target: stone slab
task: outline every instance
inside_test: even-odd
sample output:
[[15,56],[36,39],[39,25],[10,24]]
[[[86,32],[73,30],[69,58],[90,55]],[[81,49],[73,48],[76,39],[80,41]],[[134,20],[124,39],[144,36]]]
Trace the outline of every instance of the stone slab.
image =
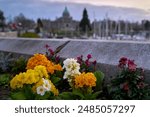
[[32,55],[36,53],[45,53],[45,47],[44,49],[45,44],[49,44],[51,48],[55,50],[56,48],[69,41],[71,41],[66,45],[64,46],[58,54],[63,58],[76,58],[76,57],[81,55],[82,54],[85,58],[88,54],[92,54],[93,60],[97,60],[98,64],[98,69],[99,69],[104,72],[106,77],[105,77],[108,82],[112,75],[113,76],[118,72],[117,67],[116,67],[120,58],[124,56],[129,58],[135,60],[135,62],[138,66],[143,68],[147,71],[145,72],[146,80],[150,85],[150,41],[140,41],[142,42],[136,41],[129,41],[99,40],[86,40],[72,39],[74,40],[66,39],[37,39],[17,38],[0,38],[0,51],[2,51],[16,53],[15,55]]
[[117,65],[120,58],[122,57],[126,57],[132,59],[130,60],[135,60],[136,64],[140,67],[150,70],[150,42],[143,42],[125,41],[112,41],[106,40],[102,41],[92,40],[83,40],[85,41],[77,40],[73,40],[65,46],[59,54],[63,57],[65,58],[72,57],[76,57],[81,55],[82,54],[85,58],[87,55],[88,54],[92,54],[94,60],[95,58],[99,64],[100,63],[112,65]]
[[23,54],[32,55],[36,53],[45,53],[46,51],[45,45],[48,44],[51,48],[52,49],[54,50],[59,46],[66,42],[65,40],[52,40],[52,41],[49,39],[36,39],[20,38],[0,38],[0,51],[4,51],[18,53]]

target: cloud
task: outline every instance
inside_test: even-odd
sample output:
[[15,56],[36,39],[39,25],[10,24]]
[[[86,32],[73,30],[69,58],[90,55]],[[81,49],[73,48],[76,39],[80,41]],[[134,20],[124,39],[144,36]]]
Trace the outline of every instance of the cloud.
[[126,7],[130,7],[144,9],[150,9],[150,0],[42,0],[40,1],[54,2],[58,2],[69,3],[67,2],[73,3],[86,4],[90,4],[98,6],[102,5],[106,5],[109,6],[107,5],[113,6]]
[[[71,16],[74,18],[72,19],[80,20],[82,17],[82,12],[84,7],[86,7],[88,11],[89,17],[92,21],[94,18],[93,12],[94,13],[95,11],[95,18],[96,16],[97,20],[100,20],[104,18],[106,13],[113,19],[117,19],[120,17],[122,18],[120,19],[131,20],[137,20],[146,19],[150,18],[150,12],[141,9],[129,8],[117,7],[106,5],[108,6],[102,5],[92,5],[97,3],[96,2],[104,1],[105,4],[106,2],[107,1],[111,1],[109,0],[67,0],[0,0],[0,9],[4,11],[4,13],[7,17],[11,15],[13,19],[13,17],[18,15],[21,13],[28,17],[36,20],[38,18],[44,18],[54,20],[57,18],[55,17],[60,17],[65,7],[66,6],[67,6]],[[124,0],[118,0],[121,1],[126,1]],[[91,2],[89,1],[95,1],[93,2],[89,3]],[[115,1],[117,0],[113,0]],[[130,0],[132,1],[134,0]]]

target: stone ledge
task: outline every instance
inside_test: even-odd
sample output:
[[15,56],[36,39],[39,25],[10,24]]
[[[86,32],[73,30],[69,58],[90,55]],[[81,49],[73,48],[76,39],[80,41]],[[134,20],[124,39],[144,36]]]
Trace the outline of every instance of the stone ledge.
[[85,58],[88,54],[92,54],[93,58],[97,60],[98,64],[98,68],[104,72],[106,76],[107,81],[110,77],[115,75],[117,71],[117,69],[116,65],[118,64],[118,60],[122,57],[124,56],[134,60],[138,66],[143,68],[147,71],[145,72],[146,78],[146,82],[147,80],[150,85],[150,42],[146,42],[126,41],[122,41],[102,40],[98,40],[100,41],[94,40],[79,40],[59,39],[35,39],[15,38],[0,38],[0,51],[7,52],[11,52],[18,56],[19,55],[30,56],[36,53],[45,53],[45,47],[44,49],[45,44],[48,44],[54,50],[62,45],[67,42],[70,41],[68,44],[61,48],[59,53],[58,54],[63,58],[68,58],[80,56],[82,54]]

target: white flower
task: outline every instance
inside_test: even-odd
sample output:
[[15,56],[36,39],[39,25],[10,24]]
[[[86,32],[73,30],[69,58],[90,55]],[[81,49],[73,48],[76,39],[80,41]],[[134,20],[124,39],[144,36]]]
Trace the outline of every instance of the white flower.
[[42,96],[44,95],[46,91],[44,87],[42,86],[41,86],[37,87],[36,91],[37,89],[37,94],[38,94]]
[[69,58],[67,59],[63,62],[64,64],[63,69],[64,67],[67,71],[78,70],[80,69],[80,65],[81,64],[77,63],[77,60],[73,58]]
[[67,70],[64,74],[63,78],[66,79],[70,76],[70,74]]
[[69,58],[67,59],[63,62],[64,64],[63,69],[66,69],[66,71],[63,78],[66,79],[67,78],[71,78],[75,76],[80,74],[79,69],[80,71],[80,65],[81,64],[77,63],[77,60],[73,58]]
[[51,87],[51,86],[48,80],[43,79],[43,86],[46,91],[50,91]]

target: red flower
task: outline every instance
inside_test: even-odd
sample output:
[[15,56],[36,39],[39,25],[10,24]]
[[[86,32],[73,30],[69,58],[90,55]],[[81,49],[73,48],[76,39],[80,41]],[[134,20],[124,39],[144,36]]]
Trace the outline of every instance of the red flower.
[[129,90],[129,86],[127,82],[126,81],[123,85],[123,90],[128,91]]
[[46,43],[45,48],[49,48],[49,45],[47,44]]
[[97,64],[97,63],[96,59],[95,61],[92,62],[94,66],[95,65]]
[[53,54],[54,56],[54,51],[52,49],[48,49],[48,50],[52,56]]
[[89,53],[87,56],[88,59],[91,59],[92,57],[91,53],[90,55]]
[[134,60],[128,60],[128,69],[131,71],[136,71],[136,66],[137,66],[134,62]]
[[89,66],[90,64],[90,63],[87,59],[85,62],[86,66]]
[[127,63],[127,58],[126,57],[122,57],[119,61],[119,65],[117,65],[121,68],[123,68]]
[[78,63],[80,63],[81,64],[83,60],[82,57],[83,59],[83,55],[82,55],[78,57],[77,58]]
[[55,61],[58,62],[59,62],[60,58],[60,56],[56,56]]

